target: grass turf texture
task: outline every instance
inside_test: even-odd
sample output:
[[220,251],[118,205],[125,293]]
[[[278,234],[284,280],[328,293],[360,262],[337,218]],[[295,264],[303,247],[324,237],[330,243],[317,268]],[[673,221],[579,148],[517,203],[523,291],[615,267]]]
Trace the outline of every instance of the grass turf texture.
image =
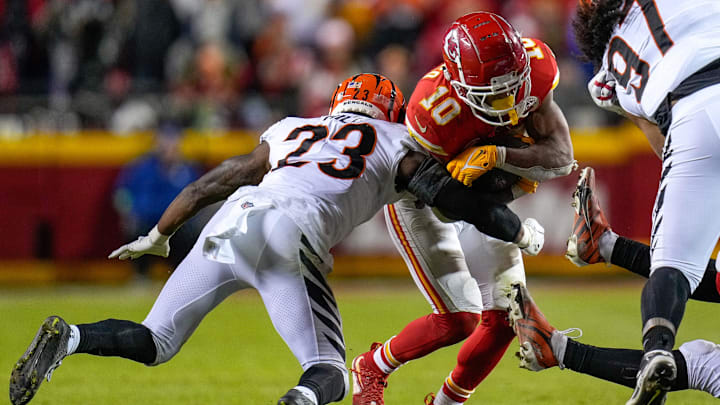
[[[45,382],[31,404],[50,404],[274,404],[281,395],[296,383],[302,370],[276,334],[255,292],[242,292],[231,297],[210,314],[175,358],[160,367],[148,367],[122,359],[78,355],[67,358],[50,383]],[[74,323],[84,323],[110,318],[142,320],[154,301],[159,285],[148,288],[77,286],[54,288],[0,289],[0,311],[2,322],[0,334],[0,369],[9,374],[14,363],[24,351],[43,319],[55,313]],[[636,278],[584,281],[530,280],[529,285],[535,299],[551,322],[561,329],[573,326],[584,330],[583,342],[600,346],[640,348],[639,297],[643,281]],[[552,369],[539,373],[518,369],[513,343],[498,367],[478,388],[467,404],[575,404],[624,403],[631,393],[630,389],[565,370]],[[408,322],[427,313],[428,306],[409,281],[347,281],[331,280],[343,315],[349,363],[354,356],[366,350],[372,341],[385,340]],[[425,394],[437,390],[453,366],[459,344],[404,366],[390,378],[385,400],[389,405],[422,404]],[[690,302],[677,342],[700,338],[718,341],[720,337],[716,304]],[[669,404],[716,404],[715,399],[704,393],[685,391],[669,394]],[[351,404],[350,394],[341,404]]]

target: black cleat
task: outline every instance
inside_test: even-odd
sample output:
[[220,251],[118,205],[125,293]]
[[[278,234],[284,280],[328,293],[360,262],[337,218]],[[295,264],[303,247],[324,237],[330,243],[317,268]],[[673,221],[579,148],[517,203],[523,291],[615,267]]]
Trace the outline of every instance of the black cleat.
[[299,391],[293,388],[287,392],[284,396],[279,399],[277,405],[316,405]]
[[22,405],[28,403],[38,391],[43,379],[50,380],[51,374],[61,363],[62,359],[66,356],[70,330],[69,325],[61,318],[57,316],[51,316],[45,320],[28,348],[24,354],[15,365],[11,373],[9,390],[10,400],[13,405]]
[[661,405],[665,403],[667,391],[669,391],[677,374],[677,369],[673,355],[669,351],[663,350],[654,350],[644,354],[640,366],[637,376],[636,387],[631,397],[626,403],[626,405]]

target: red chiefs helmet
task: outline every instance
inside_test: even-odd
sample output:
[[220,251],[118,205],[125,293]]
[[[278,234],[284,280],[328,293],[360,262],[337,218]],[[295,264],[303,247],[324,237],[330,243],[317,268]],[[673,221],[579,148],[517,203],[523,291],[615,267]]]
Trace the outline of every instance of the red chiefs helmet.
[[329,114],[335,114],[345,112],[353,112],[363,114],[376,119],[403,123],[405,114],[405,99],[400,89],[396,87],[392,81],[382,75],[371,73],[364,73],[350,77],[339,84],[332,97]]
[[516,124],[520,118],[526,117],[538,100],[530,95],[531,88],[529,59],[518,33],[507,21],[500,16],[489,12],[474,12],[461,17],[454,22],[445,34],[443,48],[443,54],[446,76],[460,98],[469,106],[476,117],[489,124],[497,126]]

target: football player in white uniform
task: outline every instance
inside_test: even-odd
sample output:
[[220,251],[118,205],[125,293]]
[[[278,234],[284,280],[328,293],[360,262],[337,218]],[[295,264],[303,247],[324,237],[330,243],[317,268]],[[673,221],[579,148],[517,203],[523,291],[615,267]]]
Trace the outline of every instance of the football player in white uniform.
[[326,277],[333,265],[329,250],[359,224],[371,218],[384,205],[398,200],[407,189],[425,203],[437,207],[449,217],[462,217],[493,236],[536,251],[542,247],[542,232],[521,222],[500,200],[507,199],[502,193],[484,194],[453,180],[441,164],[412,149],[403,121],[405,101],[402,94],[389,79],[376,74],[359,74],[340,83],[331,101],[330,115],[308,119],[289,117],[275,124],[261,136],[261,143],[249,154],[229,159],[184,189],[169,206],[152,232],[112,252],[110,258],[133,259],[146,254],[168,256],[170,236],[203,206],[228,198],[206,226],[192,250],[170,277],[143,323],[111,319],[89,324],[73,325],[56,316],[48,317],[11,373],[10,396],[13,405],[29,403],[43,381],[71,353],[86,353],[103,356],[118,356],[153,366],[170,360],[181,348],[208,312],[235,291],[252,287],[260,293],[273,324],[304,370],[299,383],[277,401],[283,405],[311,405],[340,401],[349,391],[341,317]]
[[720,3],[709,0],[678,1],[664,0],[583,0],[578,6],[575,24],[576,37],[583,55],[599,69],[588,86],[597,105],[626,115],[642,129],[658,153],[662,147],[662,174],[653,214],[650,251],[651,274],[643,290],[641,303],[644,354],[638,372],[636,388],[627,405],[659,403],[676,378],[677,366],[671,352],[687,300],[702,280],[708,260],[720,234],[720,178],[720,39]]

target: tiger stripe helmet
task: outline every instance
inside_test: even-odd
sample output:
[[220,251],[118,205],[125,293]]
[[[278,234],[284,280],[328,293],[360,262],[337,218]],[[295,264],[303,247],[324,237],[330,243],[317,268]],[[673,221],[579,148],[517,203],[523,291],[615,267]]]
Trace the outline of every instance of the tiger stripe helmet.
[[405,115],[405,99],[400,89],[389,79],[379,74],[371,73],[363,73],[351,77],[338,84],[331,101],[329,115],[347,112],[352,112],[362,114],[377,119],[402,123]]

